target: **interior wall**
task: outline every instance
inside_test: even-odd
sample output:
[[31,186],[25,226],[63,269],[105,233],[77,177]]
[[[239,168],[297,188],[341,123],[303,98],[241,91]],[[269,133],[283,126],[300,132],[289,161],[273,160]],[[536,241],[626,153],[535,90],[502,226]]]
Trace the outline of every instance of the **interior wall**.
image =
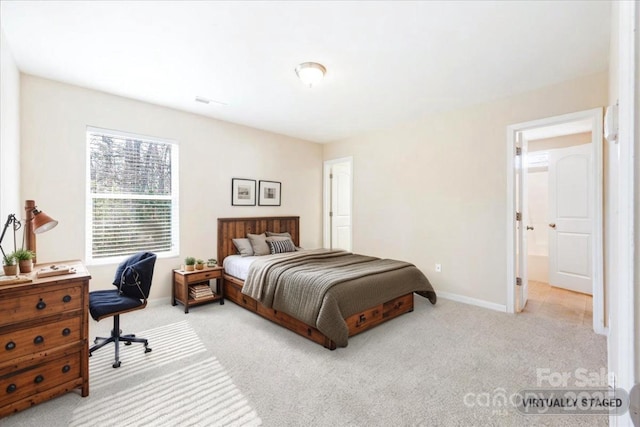
[[[217,218],[277,215],[299,215],[301,219],[301,246],[306,247],[320,247],[322,230],[321,213],[322,191],[322,147],[317,144],[150,104],[23,74],[21,81],[22,119],[22,193],[60,222],[56,228],[37,237],[38,262],[84,259],[85,242],[86,166],[86,126],[92,126],[175,140],[179,143],[180,257],[157,260],[151,297],[170,297],[171,270],[180,266],[185,256],[207,259],[216,256]],[[278,207],[231,207],[231,181],[233,177],[281,182],[282,205]],[[114,265],[88,266],[92,275],[91,290],[109,288],[115,269]]]
[[[8,215],[14,212],[18,218],[23,217],[23,206],[19,198],[20,156],[19,152],[20,136],[20,74],[6,40],[4,32],[0,27],[0,225],[4,224]],[[7,235],[3,249],[13,251],[13,246],[8,244],[10,239]]]
[[[519,95],[464,109],[429,116],[422,119],[389,129],[377,131],[325,145],[324,160],[354,156],[354,178],[353,247],[355,252],[406,260],[414,263],[427,275],[437,291],[475,299],[506,307],[506,266],[504,262],[506,255],[506,130],[508,125],[599,107],[607,104],[607,72],[601,72]],[[442,264],[442,273],[435,273],[435,263]]]
[[532,152],[551,149],[562,148],[591,143],[591,132],[584,132],[575,134],[539,139],[528,141],[528,152]]

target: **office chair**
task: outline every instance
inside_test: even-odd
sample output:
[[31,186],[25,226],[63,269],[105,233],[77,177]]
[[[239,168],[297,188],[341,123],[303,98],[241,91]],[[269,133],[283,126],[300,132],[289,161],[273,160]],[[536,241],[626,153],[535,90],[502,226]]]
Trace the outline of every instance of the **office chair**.
[[156,255],[150,252],[140,252],[123,261],[117,268],[113,284],[119,288],[115,290],[102,290],[89,292],[89,308],[91,316],[97,321],[109,317],[114,317],[114,325],[110,337],[97,337],[94,341],[94,346],[89,349],[89,355],[112,341],[115,345],[115,361],[112,368],[118,368],[121,364],[119,357],[119,342],[123,341],[127,346],[134,342],[144,344],[146,354],[153,350],[148,347],[148,339],[139,338],[132,334],[121,335],[119,318],[120,314],[145,308],[151,287]]

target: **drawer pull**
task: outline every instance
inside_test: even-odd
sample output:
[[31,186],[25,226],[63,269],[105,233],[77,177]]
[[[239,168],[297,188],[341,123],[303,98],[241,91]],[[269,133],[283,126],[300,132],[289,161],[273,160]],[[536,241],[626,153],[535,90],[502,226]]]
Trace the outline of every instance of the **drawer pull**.
[[5,349],[8,351],[12,350],[16,348],[16,346],[15,342],[11,341],[5,345]]
[[62,371],[64,373],[65,373],[69,372],[71,368],[70,365],[67,364],[63,366]]
[[69,328],[64,328],[62,332],[63,337],[64,336],[66,336],[70,335],[71,331]]
[[12,393],[16,391],[17,389],[17,388],[16,384],[11,383],[6,389],[7,394],[8,393]]
[[44,341],[44,337],[43,337],[39,335],[35,337],[33,341],[35,345],[36,344],[42,344]]
[[70,302],[72,299],[73,298],[69,295],[65,295],[62,299],[63,302],[66,303]]
[[46,308],[46,304],[41,298],[40,301],[37,303],[36,308],[38,310],[42,310]]
[[38,384],[42,382],[43,380],[44,382],[44,377],[41,375],[37,375],[34,380],[34,383]]

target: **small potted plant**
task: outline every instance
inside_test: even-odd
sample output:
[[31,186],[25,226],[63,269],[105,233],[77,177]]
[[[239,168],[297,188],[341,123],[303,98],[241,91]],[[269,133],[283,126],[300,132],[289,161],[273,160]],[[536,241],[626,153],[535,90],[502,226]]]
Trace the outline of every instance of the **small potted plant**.
[[195,269],[198,270],[202,270],[204,267],[204,261],[201,259],[197,259],[195,265]]
[[3,267],[5,276],[16,276],[18,271],[18,267],[13,253],[9,253],[11,254],[5,254],[3,257]]
[[33,264],[32,260],[35,255],[35,253],[29,250],[20,249],[13,253],[14,257],[18,262],[20,273],[30,273],[33,268]]
[[185,260],[185,266],[184,270],[187,271],[194,271],[194,268],[196,261],[195,257],[186,257]]
[[207,267],[216,267],[217,263],[217,260],[213,258],[209,258],[207,261]]

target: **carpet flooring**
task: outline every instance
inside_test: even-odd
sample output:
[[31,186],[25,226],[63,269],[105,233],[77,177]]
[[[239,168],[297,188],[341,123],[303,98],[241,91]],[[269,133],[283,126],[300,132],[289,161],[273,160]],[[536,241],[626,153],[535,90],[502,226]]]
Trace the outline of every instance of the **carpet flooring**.
[[[188,314],[164,300],[151,302],[147,309],[122,315],[121,328],[148,338],[152,353],[144,354],[141,344],[123,347],[121,368],[111,369],[113,350],[109,345],[90,358],[90,395],[84,399],[75,391],[0,420],[1,426],[201,426],[236,425],[293,426],[600,426],[607,425],[607,416],[579,415],[523,415],[501,398],[539,385],[541,371],[567,373],[574,379],[577,368],[590,373],[606,371],[606,338],[593,333],[588,326],[529,314],[510,315],[442,299],[434,306],[416,295],[414,311],[350,339],[348,347],[330,351],[229,302],[192,307]],[[109,335],[109,319],[90,323],[90,335]]]

